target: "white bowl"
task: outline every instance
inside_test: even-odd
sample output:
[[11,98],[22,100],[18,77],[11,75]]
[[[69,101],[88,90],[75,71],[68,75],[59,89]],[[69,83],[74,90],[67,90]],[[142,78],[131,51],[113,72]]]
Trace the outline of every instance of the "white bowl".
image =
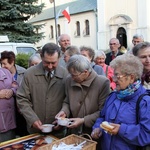
[[71,122],[68,118],[64,118],[58,117],[57,120],[58,125],[65,126],[67,126],[71,124]]
[[55,125],[49,124],[43,124],[42,127],[42,132],[47,133],[52,131],[53,130],[53,126]]

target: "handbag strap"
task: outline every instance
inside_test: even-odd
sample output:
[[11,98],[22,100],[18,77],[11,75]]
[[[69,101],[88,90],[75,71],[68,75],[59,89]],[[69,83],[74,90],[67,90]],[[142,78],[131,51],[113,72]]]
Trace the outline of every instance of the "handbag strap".
[[80,106],[77,112],[77,117],[78,115],[80,110],[83,104],[84,103],[90,89],[92,84],[93,83],[95,79],[94,79],[91,84],[86,93]]
[[106,71],[106,78],[108,75],[108,66],[107,64]]

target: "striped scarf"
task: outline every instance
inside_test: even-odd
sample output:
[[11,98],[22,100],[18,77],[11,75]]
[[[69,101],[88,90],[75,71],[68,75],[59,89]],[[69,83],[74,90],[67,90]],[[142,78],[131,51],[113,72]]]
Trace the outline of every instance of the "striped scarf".
[[128,86],[125,90],[121,90],[117,92],[117,97],[118,99],[122,99],[128,96],[133,94],[140,86],[141,82],[142,81],[138,80]]

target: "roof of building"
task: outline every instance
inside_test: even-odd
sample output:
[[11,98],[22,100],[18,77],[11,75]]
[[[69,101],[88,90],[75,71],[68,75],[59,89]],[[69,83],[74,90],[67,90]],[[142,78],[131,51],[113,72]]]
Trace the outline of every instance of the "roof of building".
[[[97,9],[97,0],[77,0],[75,1],[61,5],[55,7],[56,13],[56,17],[57,15],[60,11],[62,11],[68,7],[69,7],[69,11],[70,15],[81,13],[87,12],[90,11],[94,11],[92,10],[96,11]],[[54,7],[43,10],[41,14],[37,15],[29,20],[30,23],[33,23],[42,21],[50,19],[53,19],[54,17],[54,8],[52,8]],[[62,17],[63,16],[61,12],[59,15],[59,17]]]

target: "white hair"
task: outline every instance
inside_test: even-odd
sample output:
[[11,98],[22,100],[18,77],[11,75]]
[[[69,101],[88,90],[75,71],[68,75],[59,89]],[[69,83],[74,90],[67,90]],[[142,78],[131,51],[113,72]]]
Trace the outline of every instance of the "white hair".
[[103,56],[106,60],[106,53],[105,55],[104,51],[98,50],[95,52],[95,59],[98,57]]

